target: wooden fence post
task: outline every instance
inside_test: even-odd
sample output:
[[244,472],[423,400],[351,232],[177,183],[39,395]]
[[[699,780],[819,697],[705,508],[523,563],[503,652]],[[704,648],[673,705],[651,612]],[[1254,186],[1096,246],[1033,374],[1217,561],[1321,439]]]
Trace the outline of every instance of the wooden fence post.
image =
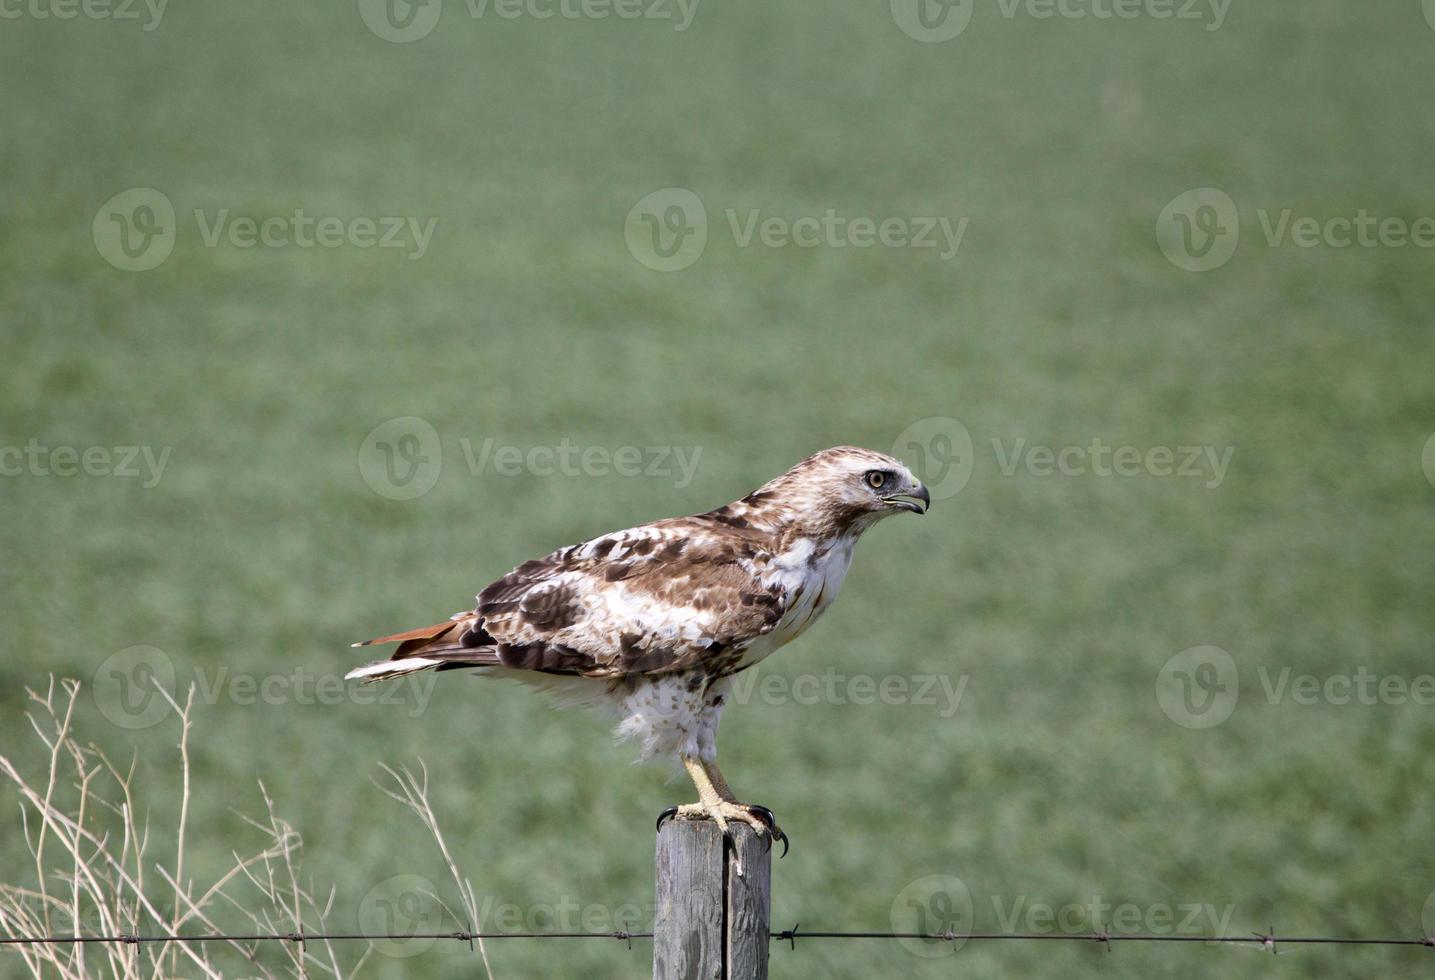
[[728,843],[713,822],[668,820],[658,834],[656,854],[656,910],[654,930],[654,980],[766,980],[770,926],[771,847],[745,824],[731,823],[732,843]]

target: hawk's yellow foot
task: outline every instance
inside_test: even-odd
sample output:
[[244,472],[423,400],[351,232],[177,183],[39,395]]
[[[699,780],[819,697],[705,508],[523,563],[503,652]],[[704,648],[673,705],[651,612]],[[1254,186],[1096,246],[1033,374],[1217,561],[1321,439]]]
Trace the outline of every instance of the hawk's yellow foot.
[[737,800],[715,763],[686,755],[681,760],[699,792],[700,802],[665,809],[657,821],[658,829],[669,818],[686,821],[711,820],[716,823],[725,836],[729,835],[728,823],[735,820],[747,824],[771,846],[772,840],[780,840],[784,847],[782,857],[787,853],[789,842],[787,836],[777,825],[772,811],[765,806],[743,803]]

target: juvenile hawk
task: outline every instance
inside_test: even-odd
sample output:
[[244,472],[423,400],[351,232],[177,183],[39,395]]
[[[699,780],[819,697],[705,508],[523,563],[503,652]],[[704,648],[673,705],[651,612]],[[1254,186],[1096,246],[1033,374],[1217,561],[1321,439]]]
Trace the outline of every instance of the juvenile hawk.
[[677,819],[713,819],[726,833],[729,820],[747,822],[759,833],[782,837],[766,808],[739,802],[716,766],[715,736],[733,675],[754,665],[803,633],[836,598],[860,535],[883,518],[899,512],[926,513],[931,495],[899,460],[861,448],[839,447],[820,451],[736,502],[696,516],[668,519],[606,534],[523,564],[478,593],[476,607],[438,624],[356,644],[399,643],[392,658],[355,669],[347,677],[378,680],[424,670],[464,669],[518,680],[555,694],[566,703],[601,707],[618,719],[617,734],[640,742],[643,760],[678,757],[697,787],[700,802],[676,808]]

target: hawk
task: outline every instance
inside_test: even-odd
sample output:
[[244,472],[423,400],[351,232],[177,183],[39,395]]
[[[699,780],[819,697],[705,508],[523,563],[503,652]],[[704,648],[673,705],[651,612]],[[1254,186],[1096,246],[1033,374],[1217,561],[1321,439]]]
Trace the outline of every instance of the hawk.
[[729,821],[746,822],[759,834],[786,841],[767,808],[739,802],[716,765],[716,733],[733,678],[801,635],[835,601],[862,533],[890,514],[927,512],[931,494],[900,461],[875,451],[845,446],[819,451],[739,500],[699,515],[661,520],[597,537],[522,564],[478,593],[476,606],[440,623],[353,645],[399,643],[391,658],[354,669],[346,677],[375,681],[420,671],[461,669],[520,681],[557,696],[561,702],[599,707],[617,719],[617,735],[639,742],[643,761],[678,758],[696,786],[700,801],[664,812],[683,820],[712,819],[727,834]]

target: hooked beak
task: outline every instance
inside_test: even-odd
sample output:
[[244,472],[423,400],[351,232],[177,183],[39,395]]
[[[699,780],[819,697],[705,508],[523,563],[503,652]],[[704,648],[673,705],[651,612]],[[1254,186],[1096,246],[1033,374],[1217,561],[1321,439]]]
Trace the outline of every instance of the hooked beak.
[[896,494],[886,500],[889,505],[921,515],[925,514],[930,507],[930,493],[924,485],[919,484],[913,492]]

